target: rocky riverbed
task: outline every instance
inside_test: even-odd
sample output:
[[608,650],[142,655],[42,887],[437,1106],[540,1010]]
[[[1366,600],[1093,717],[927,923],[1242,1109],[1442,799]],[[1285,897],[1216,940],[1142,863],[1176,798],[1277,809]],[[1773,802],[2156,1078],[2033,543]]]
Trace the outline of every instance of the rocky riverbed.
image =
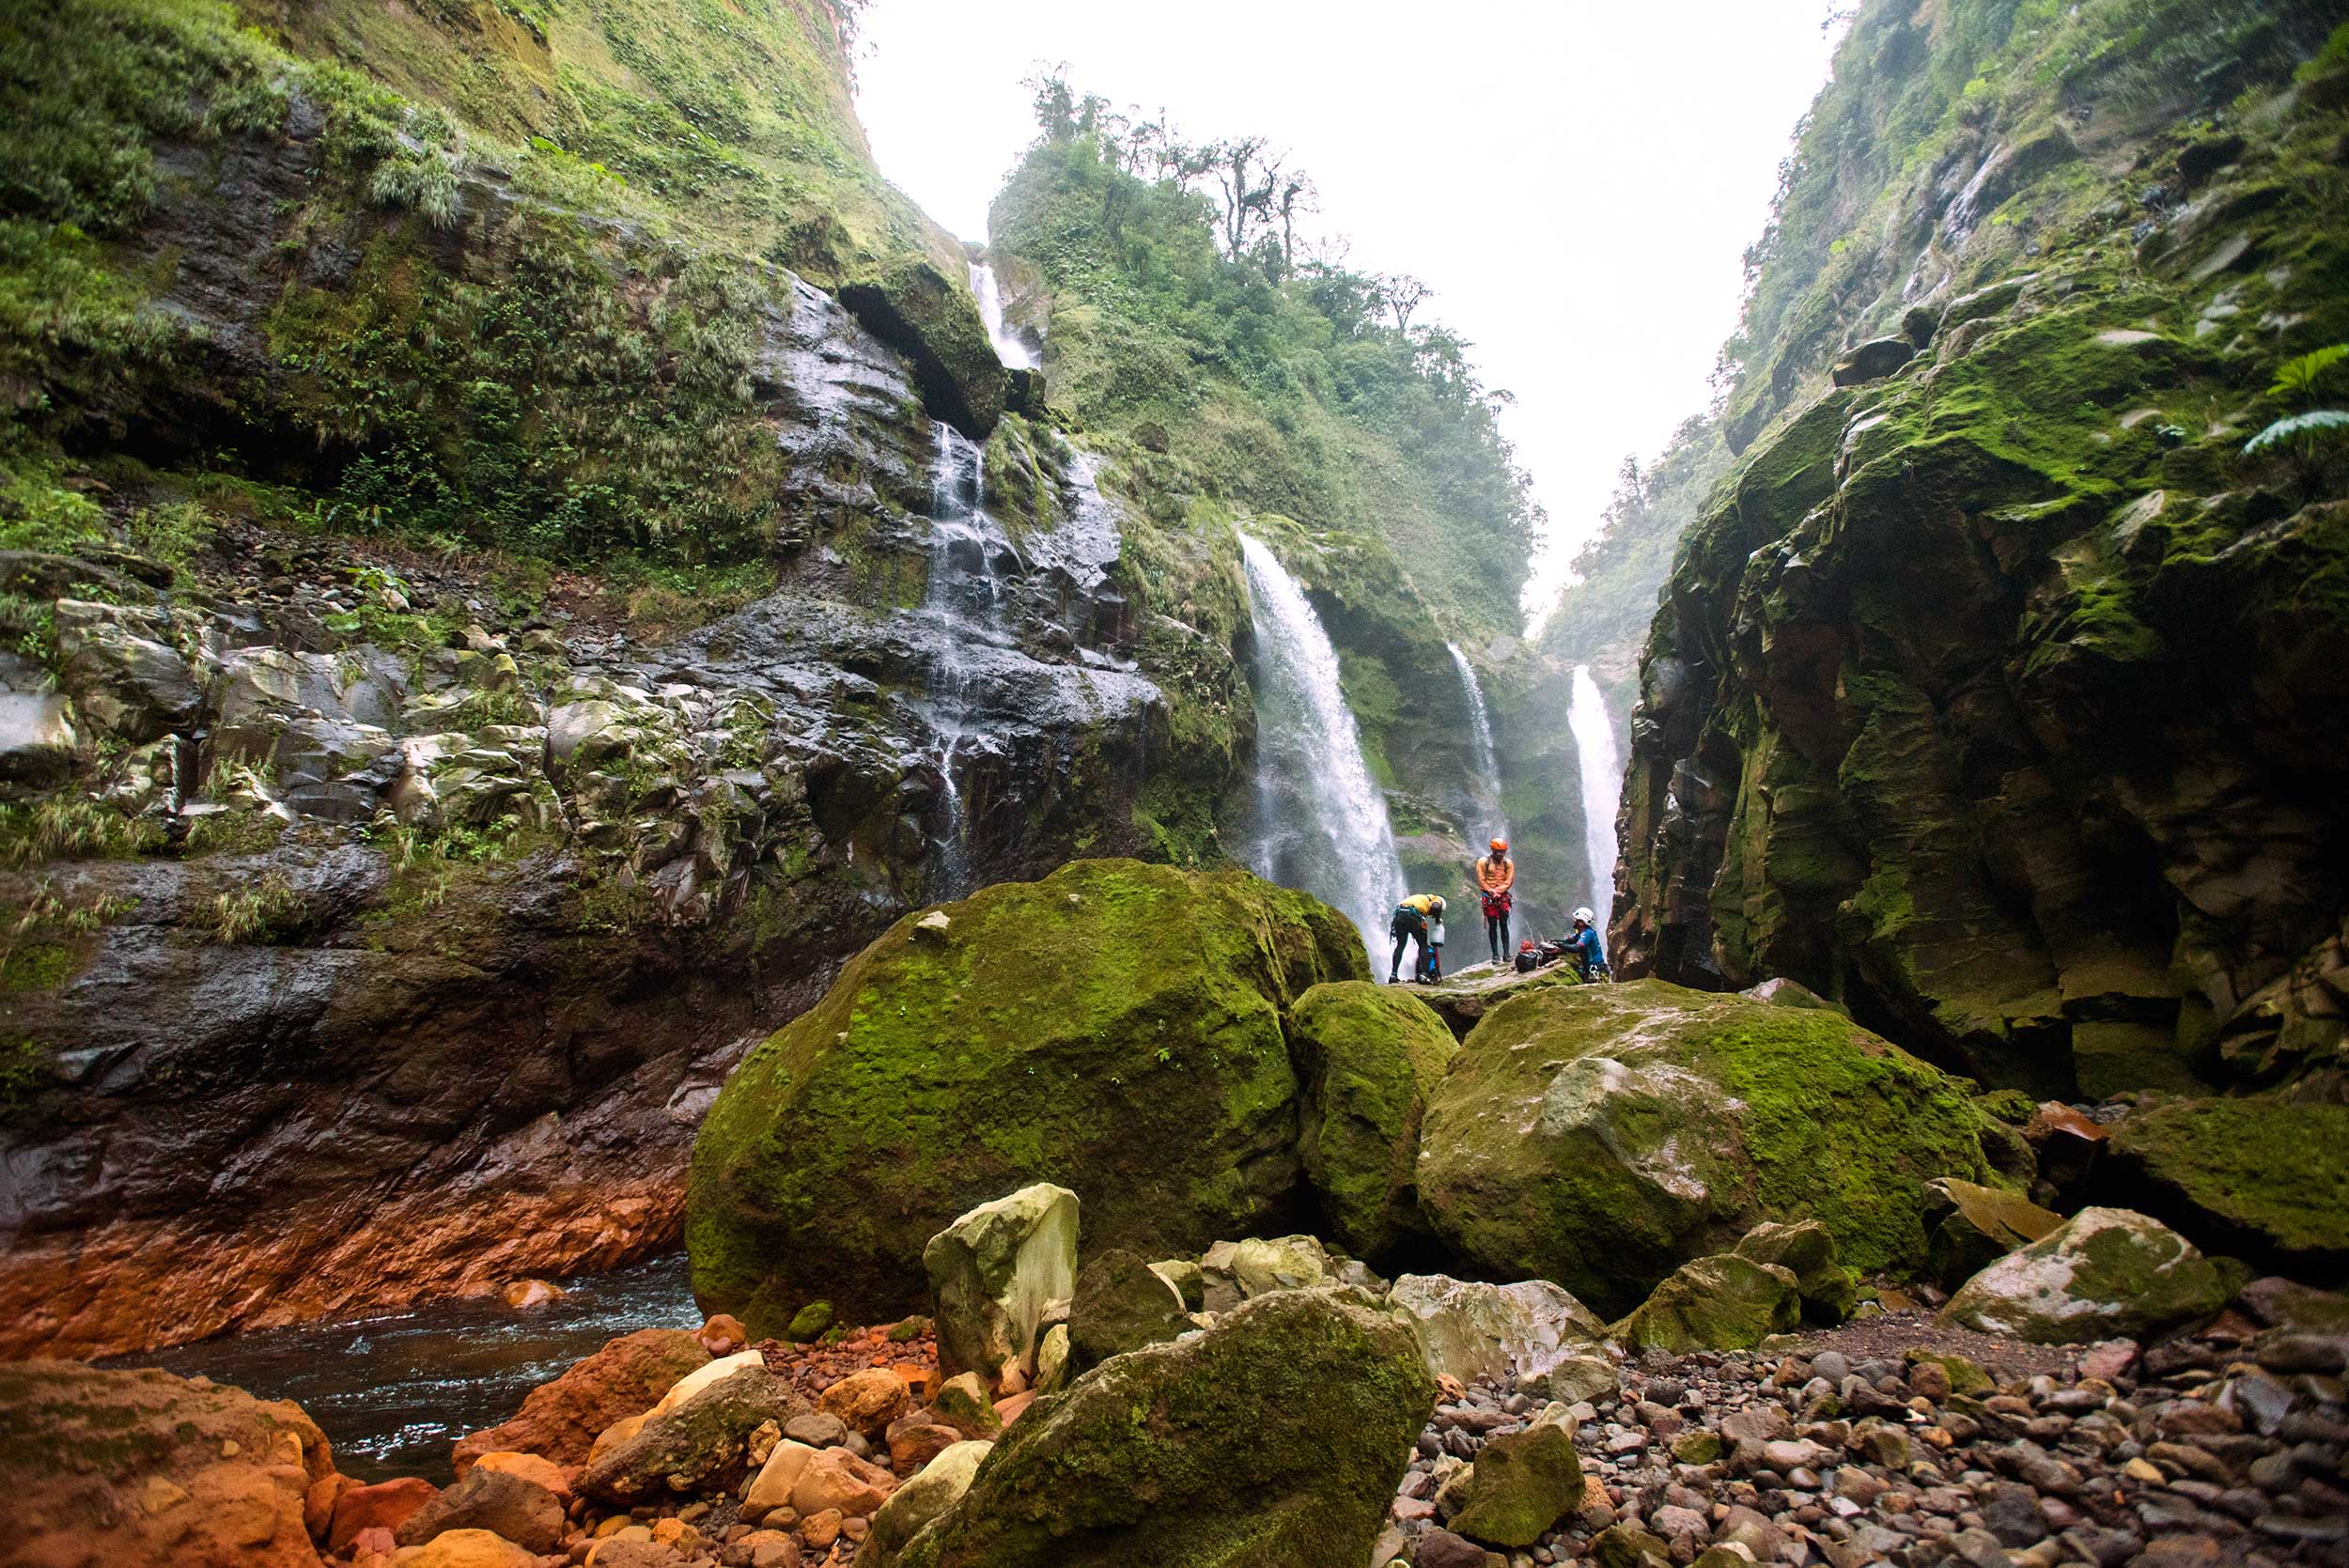
[[[1619,1387],[1560,1407],[1544,1380],[1503,1378],[1456,1390],[1424,1429],[1394,1504],[1392,1545],[1408,1544],[1422,1568],[1576,1561],[1766,1562],[2012,1565],[2339,1562],[2349,1560],[2349,1493],[2342,1485],[2349,1434],[2339,1335],[2269,1331],[2232,1314],[2199,1336],[2144,1348],[2126,1339],[2060,1349],[1952,1329],[1913,1310],[1797,1339],[1762,1352],[1644,1357],[1623,1368]],[[1454,1532],[1462,1498],[1453,1483],[1494,1442],[1548,1420],[1573,1430],[1582,1502],[1552,1529],[1505,1554]]]

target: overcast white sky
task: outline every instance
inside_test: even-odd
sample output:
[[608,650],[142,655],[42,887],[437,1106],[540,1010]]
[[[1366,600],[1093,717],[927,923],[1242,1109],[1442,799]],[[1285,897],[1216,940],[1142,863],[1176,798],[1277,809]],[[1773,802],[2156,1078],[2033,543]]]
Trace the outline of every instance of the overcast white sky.
[[1716,350],[1735,324],[1743,249],[1760,232],[1795,124],[1825,80],[1832,40],[1821,32],[1828,0],[1455,0],[1447,6],[1361,0],[1198,0],[1147,7],[1092,0],[870,0],[860,18],[860,109],[883,173],[960,237],[984,240],[988,204],[1035,132],[1021,81],[1037,62],[1065,63],[1077,88],[1159,110],[1193,140],[1257,132],[1290,149],[1322,192],[1321,229],[1351,241],[1350,265],[1417,275],[1435,288],[1428,313],[1470,340],[1486,382],[1517,395],[1506,427],[1550,515],[1553,545],[1540,574],[1547,593],[1605,505],[1624,454],[1652,458],[1680,421],[1703,406]]

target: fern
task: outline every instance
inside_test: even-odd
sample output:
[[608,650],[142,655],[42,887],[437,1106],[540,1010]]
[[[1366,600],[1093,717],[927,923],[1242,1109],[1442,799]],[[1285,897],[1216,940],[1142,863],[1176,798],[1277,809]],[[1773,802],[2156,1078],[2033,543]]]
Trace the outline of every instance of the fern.
[[2317,410],[2276,420],[2246,442],[2244,450],[2247,455],[2255,455],[2295,441],[2303,441],[2311,445],[2326,432],[2349,429],[2349,410]]
[[2338,344],[2321,349],[2286,362],[2278,367],[2275,380],[2266,391],[2268,396],[2282,398],[2296,398],[2310,395],[2325,377],[2344,360],[2349,360],[2349,344]]

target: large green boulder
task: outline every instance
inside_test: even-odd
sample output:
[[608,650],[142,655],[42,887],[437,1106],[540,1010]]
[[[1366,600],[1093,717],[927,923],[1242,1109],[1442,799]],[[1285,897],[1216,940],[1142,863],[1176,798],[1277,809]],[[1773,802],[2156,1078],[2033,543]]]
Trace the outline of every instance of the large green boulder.
[[2108,1143],[2104,1184],[2133,1205],[2161,1218],[2207,1247],[2241,1253],[2290,1273],[2338,1274],[2349,1262],[2349,1107],[2259,1097],[2170,1101],[2139,1110],[2116,1126]]
[[1966,1282],[1942,1311],[1943,1320],[1982,1332],[2009,1335],[2037,1343],[2078,1343],[2117,1337],[2139,1338],[2215,1314],[2226,1303],[2234,1281],[2183,1237],[2153,1219],[2125,1210],[2090,1206],[2042,1240],[1999,1260]]
[[1418,1172],[1419,1201],[1438,1235],[1491,1276],[1553,1280],[1605,1313],[1626,1313],[1684,1261],[1730,1250],[1758,1220],[1818,1219],[1832,1234],[1842,1265],[1865,1272],[1913,1266],[1924,1255],[1924,1182],[1940,1175],[1989,1180],[1980,1139],[1983,1121],[1958,1082],[1831,1011],[1786,1008],[1643,980],[1623,985],[1546,988],[1511,999],[1476,1027],[1428,1101]]
[[1242,1304],[1198,1336],[1113,1358],[1062,1394],[1040,1401],[1007,1430],[960,1501],[915,1538],[900,1560],[906,1568],[1361,1568],[1437,1392],[1408,1327],[1336,1291],[1283,1291]]
[[1087,1249],[1125,1245],[1149,1258],[1197,1253],[1217,1238],[1264,1228],[1296,1186],[1297,1085],[1283,1036],[1282,1013],[1314,984],[1364,973],[1363,947],[1351,924],[1318,901],[1238,872],[1197,874],[1126,861],[1076,862],[1038,882],[1000,884],[943,908],[908,916],[851,961],[822,1001],[751,1051],[722,1089],[695,1143],[686,1221],[692,1286],[706,1310],[735,1312],[756,1335],[775,1332],[808,1300],[830,1299],[847,1321],[879,1321],[926,1308],[926,1243],[966,1210],[1034,1182],[1053,1182],[1080,1195]]
[[1458,1044],[1441,1017],[1415,994],[1361,980],[1318,985],[1300,998],[1291,1017],[1289,1042],[1305,1088],[1299,1152],[1307,1177],[1318,1195],[1331,1235],[1357,1256],[1375,1258],[1425,1229],[1417,1208],[1414,1172],[1426,1097],[1441,1078]]

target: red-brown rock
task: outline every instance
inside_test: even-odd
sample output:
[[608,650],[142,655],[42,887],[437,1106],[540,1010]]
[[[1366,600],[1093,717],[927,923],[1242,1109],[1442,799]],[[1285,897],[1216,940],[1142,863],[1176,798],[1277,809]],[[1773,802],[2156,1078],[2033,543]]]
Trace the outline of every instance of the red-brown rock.
[[438,1488],[419,1478],[404,1477],[375,1484],[348,1486],[340,1493],[334,1506],[327,1540],[329,1550],[335,1555],[345,1554],[362,1529],[381,1529],[397,1533],[406,1521],[440,1494]]
[[712,1358],[721,1358],[745,1348],[749,1343],[747,1330],[739,1319],[730,1314],[720,1313],[708,1318],[695,1334],[695,1338]]
[[911,1400],[907,1384],[893,1370],[871,1368],[848,1374],[822,1392],[817,1401],[817,1409],[839,1418],[852,1429],[872,1437],[881,1435],[890,1423],[905,1414]]
[[460,1478],[481,1454],[498,1450],[537,1453],[568,1467],[585,1462],[597,1437],[615,1422],[646,1412],[678,1378],[707,1363],[711,1357],[692,1333],[679,1329],[646,1329],[614,1340],[551,1382],[532,1390],[514,1418],[496,1427],[459,1437],[452,1452],[452,1465]]
[[75,1362],[34,1360],[0,1365],[0,1426],[10,1437],[0,1449],[0,1492],[8,1524],[0,1550],[12,1568],[315,1568],[319,1560],[304,1519],[310,1488],[333,1473],[331,1450],[323,1435],[292,1402],[259,1402],[242,1391],[154,1371],[99,1371]]
[[869,1515],[880,1506],[896,1485],[895,1478],[888,1471],[856,1457],[844,1449],[822,1450],[806,1463],[793,1487],[790,1503],[803,1516],[813,1517],[832,1509],[844,1515]]

